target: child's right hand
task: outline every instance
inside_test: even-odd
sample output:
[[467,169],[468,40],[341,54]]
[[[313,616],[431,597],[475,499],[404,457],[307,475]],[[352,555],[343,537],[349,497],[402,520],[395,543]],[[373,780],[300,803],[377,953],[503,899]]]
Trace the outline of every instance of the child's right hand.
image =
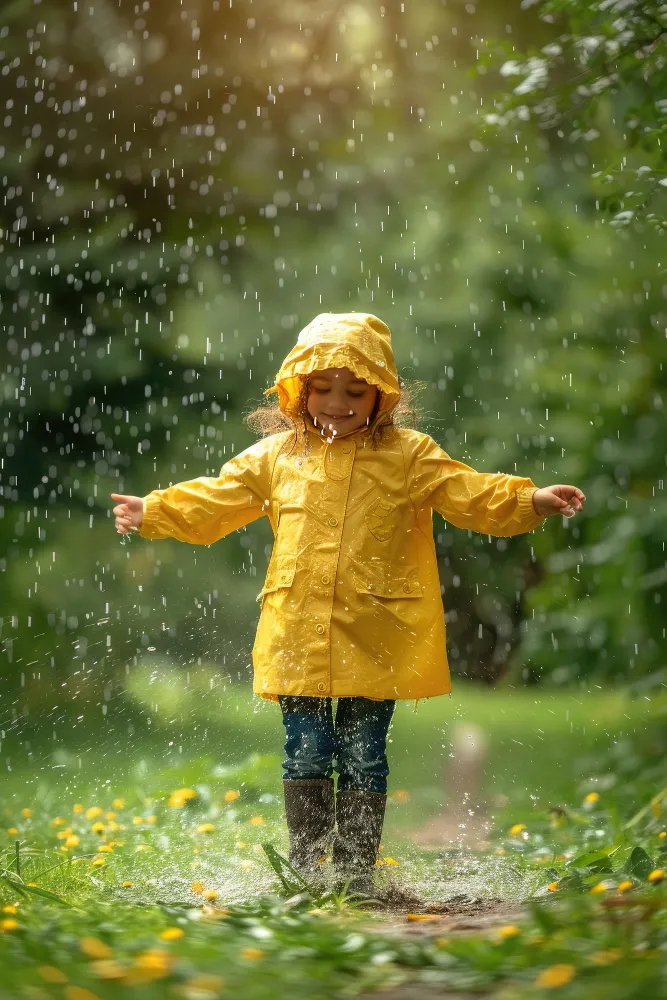
[[118,533],[124,534],[128,533],[133,529],[140,529],[143,519],[143,511],[144,507],[143,498],[129,495],[111,494],[111,498],[120,502],[117,506],[113,508],[113,512],[116,516],[115,521],[115,526]]

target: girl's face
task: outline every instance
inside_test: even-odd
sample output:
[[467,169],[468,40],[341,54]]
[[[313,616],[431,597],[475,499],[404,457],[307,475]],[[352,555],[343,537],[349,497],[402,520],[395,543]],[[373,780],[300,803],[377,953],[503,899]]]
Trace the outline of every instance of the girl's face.
[[376,387],[359,378],[349,368],[344,367],[312,372],[310,376],[307,400],[307,409],[316,426],[325,434],[339,436],[351,433],[368,423],[376,402],[378,391]]

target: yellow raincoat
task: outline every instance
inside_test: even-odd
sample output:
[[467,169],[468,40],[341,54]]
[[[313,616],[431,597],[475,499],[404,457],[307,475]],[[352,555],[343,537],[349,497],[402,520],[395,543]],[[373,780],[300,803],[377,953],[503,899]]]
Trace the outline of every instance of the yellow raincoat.
[[388,327],[373,315],[352,313],[319,315],[301,333],[268,392],[277,392],[281,410],[296,417],[301,379],[312,371],[344,366],[381,390],[380,407],[372,425],[328,441],[309,426],[307,453],[296,446],[292,430],[265,437],[224,464],[218,477],[200,477],[146,495],[141,535],[149,540],[169,537],[206,546],[266,514],[274,531],[274,545],[261,595],[261,613],[253,649],[254,693],[273,701],[281,694],[327,697],[361,696],[372,699],[417,699],[448,693],[451,688],[446,651],[445,624],[432,527],[433,509],[457,527],[497,536],[510,536],[536,529],[546,519],[535,513],[531,498],[537,486],[528,478],[498,473],[480,473],[448,456],[431,437],[413,430],[391,427],[377,450],[372,449],[370,432],[377,421],[384,421],[400,397]]

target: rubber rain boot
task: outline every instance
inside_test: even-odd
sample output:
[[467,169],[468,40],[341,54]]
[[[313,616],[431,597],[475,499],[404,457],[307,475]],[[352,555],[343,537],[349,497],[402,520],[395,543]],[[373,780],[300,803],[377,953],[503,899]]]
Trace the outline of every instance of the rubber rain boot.
[[380,901],[380,894],[373,880],[383,826],[387,795],[379,792],[359,790],[337,792],[335,806],[337,826],[333,844],[333,862],[339,889],[349,880],[347,893]]
[[283,779],[285,813],[289,839],[289,862],[309,884],[315,883],[318,887],[322,880],[321,859],[326,856],[334,827],[335,813],[333,779]]

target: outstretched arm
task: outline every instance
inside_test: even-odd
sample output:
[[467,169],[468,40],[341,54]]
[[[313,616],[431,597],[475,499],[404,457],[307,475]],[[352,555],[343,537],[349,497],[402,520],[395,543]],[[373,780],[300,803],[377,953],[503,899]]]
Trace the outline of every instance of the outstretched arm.
[[533,506],[533,494],[539,489],[530,478],[500,473],[481,473],[452,458],[429,436],[419,434],[412,440],[407,469],[411,496],[416,506],[430,506],[457,527],[470,529],[480,533],[498,536],[511,536],[533,530],[544,522],[545,516]]
[[[146,539],[159,539],[169,537],[194,544],[212,544],[233,531],[259,518],[269,510],[270,471],[270,452],[265,438],[225,463],[217,477],[201,477],[153,491],[142,498],[143,510],[141,519],[129,522],[139,527],[139,534]],[[139,499],[113,495],[125,501]]]

